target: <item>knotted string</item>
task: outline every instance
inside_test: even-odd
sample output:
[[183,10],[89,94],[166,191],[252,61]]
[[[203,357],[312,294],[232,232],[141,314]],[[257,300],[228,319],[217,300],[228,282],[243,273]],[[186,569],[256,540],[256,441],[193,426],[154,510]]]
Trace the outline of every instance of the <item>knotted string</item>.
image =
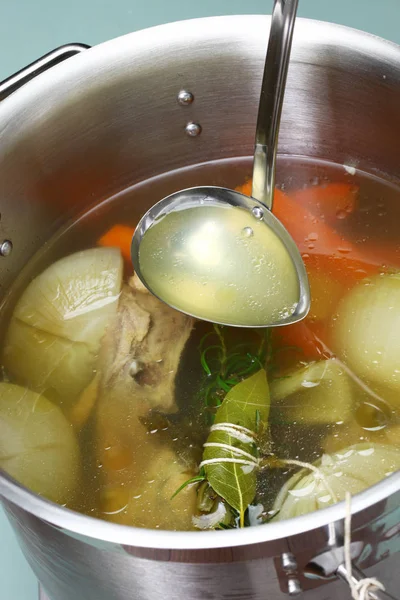
[[353,580],[352,573],[351,548],[351,520],[352,516],[351,511],[351,496],[350,492],[346,491],[346,504],[345,525],[344,548],[346,573],[346,577],[351,590],[353,600],[371,600],[370,592],[377,590],[385,591],[383,584],[373,577],[366,577],[357,582]]

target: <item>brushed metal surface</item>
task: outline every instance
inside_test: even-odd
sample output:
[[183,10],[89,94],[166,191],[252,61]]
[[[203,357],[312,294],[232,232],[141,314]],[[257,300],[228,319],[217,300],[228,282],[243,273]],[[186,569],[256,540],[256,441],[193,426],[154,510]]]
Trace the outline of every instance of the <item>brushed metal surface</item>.
[[[86,51],[43,74],[0,103],[0,158],[1,238],[13,241],[13,253],[0,258],[0,292],[3,297],[25,263],[60,225],[102,199],[134,183],[172,169],[210,160],[251,154],[269,18],[240,16],[205,19],[168,25],[122,37]],[[150,531],[118,526],[73,513],[35,496],[2,474],[0,488],[7,514],[16,531],[26,557],[53,600],[155,600],[162,598],[261,600],[285,598],[288,580],[280,565],[282,552],[295,555],[306,599],[333,600],[347,597],[345,584],[313,582],[301,575],[306,564],[329,545],[330,523],[342,534],[344,503],[289,521],[245,530],[196,533]],[[400,181],[400,48],[383,40],[342,27],[300,19],[296,25],[280,134],[280,152],[333,160]],[[387,583],[388,591],[399,588],[400,472],[353,498],[353,539],[363,544],[358,564]],[[184,108],[176,100],[180,90],[190,90],[196,100]],[[184,129],[189,121],[202,124],[202,135],[189,138]]]
[[46,594],[41,585],[39,585],[39,600],[50,600],[48,596]]
[[[137,549],[108,543],[104,544],[67,533],[5,502],[5,507],[27,560],[53,600],[168,600],[172,599],[205,600],[283,600],[287,595],[287,580],[283,577],[277,564],[283,548],[296,556],[300,565],[305,554],[311,556],[308,546],[315,535],[321,547],[325,542],[320,531],[260,546],[257,553],[253,547],[220,550],[200,553],[175,551],[163,554],[154,550],[141,556]],[[331,581],[320,587],[320,583],[305,579],[299,572],[299,577],[307,600],[344,600],[351,595],[342,581]],[[399,555],[395,555],[366,571],[372,573],[386,583],[388,591],[397,590],[400,584]],[[368,544],[376,545],[372,532],[365,529],[357,534]],[[368,562],[360,561],[364,568]]]

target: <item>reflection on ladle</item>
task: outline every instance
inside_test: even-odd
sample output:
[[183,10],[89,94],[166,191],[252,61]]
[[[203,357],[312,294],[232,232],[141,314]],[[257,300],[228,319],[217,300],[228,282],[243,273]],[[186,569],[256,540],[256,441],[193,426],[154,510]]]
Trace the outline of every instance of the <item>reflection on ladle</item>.
[[150,291],[172,307],[201,319],[232,326],[261,327],[284,325],[301,320],[308,313],[310,302],[309,286],[303,262],[294,241],[272,212],[278,133],[298,0],[275,0],[260,99],[256,132],[252,199],[230,189],[215,187],[198,187],[177,192],[160,201],[145,214],[138,225],[133,238],[131,251],[133,264],[138,276]]

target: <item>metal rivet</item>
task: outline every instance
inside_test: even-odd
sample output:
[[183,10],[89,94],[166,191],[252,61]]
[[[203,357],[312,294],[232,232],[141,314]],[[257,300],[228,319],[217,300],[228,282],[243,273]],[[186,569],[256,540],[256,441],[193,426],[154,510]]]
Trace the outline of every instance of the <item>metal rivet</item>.
[[10,255],[13,249],[13,247],[12,242],[8,240],[4,240],[0,245],[0,255],[4,257],[6,257]]
[[302,591],[301,585],[299,580],[295,578],[290,578],[288,581],[288,593],[290,596],[294,596],[298,595],[303,592]]
[[263,218],[264,214],[263,210],[262,209],[258,207],[254,207],[252,210],[254,217],[260,220]]
[[191,104],[194,100],[194,97],[192,93],[186,90],[181,90],[178,94],[177,99],[178,103],[183,106],[187,106]]
[[195,137],[201,134],[202,128],[200,124],[192,122],[190,122],[186,124],[185,130],[186,134],[191,137]]
[[283,553],[281,558],[282,562],[282,569],[287,573],[291,573],[296,572],[297,568],[297,563],[295,558],[293,554],[291,553]]

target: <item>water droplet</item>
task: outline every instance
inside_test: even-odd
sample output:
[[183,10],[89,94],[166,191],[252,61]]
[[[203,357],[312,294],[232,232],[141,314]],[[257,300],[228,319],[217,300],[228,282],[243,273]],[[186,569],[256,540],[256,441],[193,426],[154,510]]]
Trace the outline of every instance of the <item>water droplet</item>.
[[254,217],[260,220],[263,218],[264,214],[263,210],[259,207],[258,208],[257,206],[252,209],[252,214],[253,212]]
[[254,232],[252,228],[250,227],[244,227],[242,230],[242,235],[245,237],[252,237],[254,234]]
[[308,240],[306,241],[311,241],[311,242],[319,240],[318,239],[318,234],[316,233],[310,233],[308,236]]
[[336,212],[336,218],[341,220],[346,218],[348,214],[345,210],[341,209]]

